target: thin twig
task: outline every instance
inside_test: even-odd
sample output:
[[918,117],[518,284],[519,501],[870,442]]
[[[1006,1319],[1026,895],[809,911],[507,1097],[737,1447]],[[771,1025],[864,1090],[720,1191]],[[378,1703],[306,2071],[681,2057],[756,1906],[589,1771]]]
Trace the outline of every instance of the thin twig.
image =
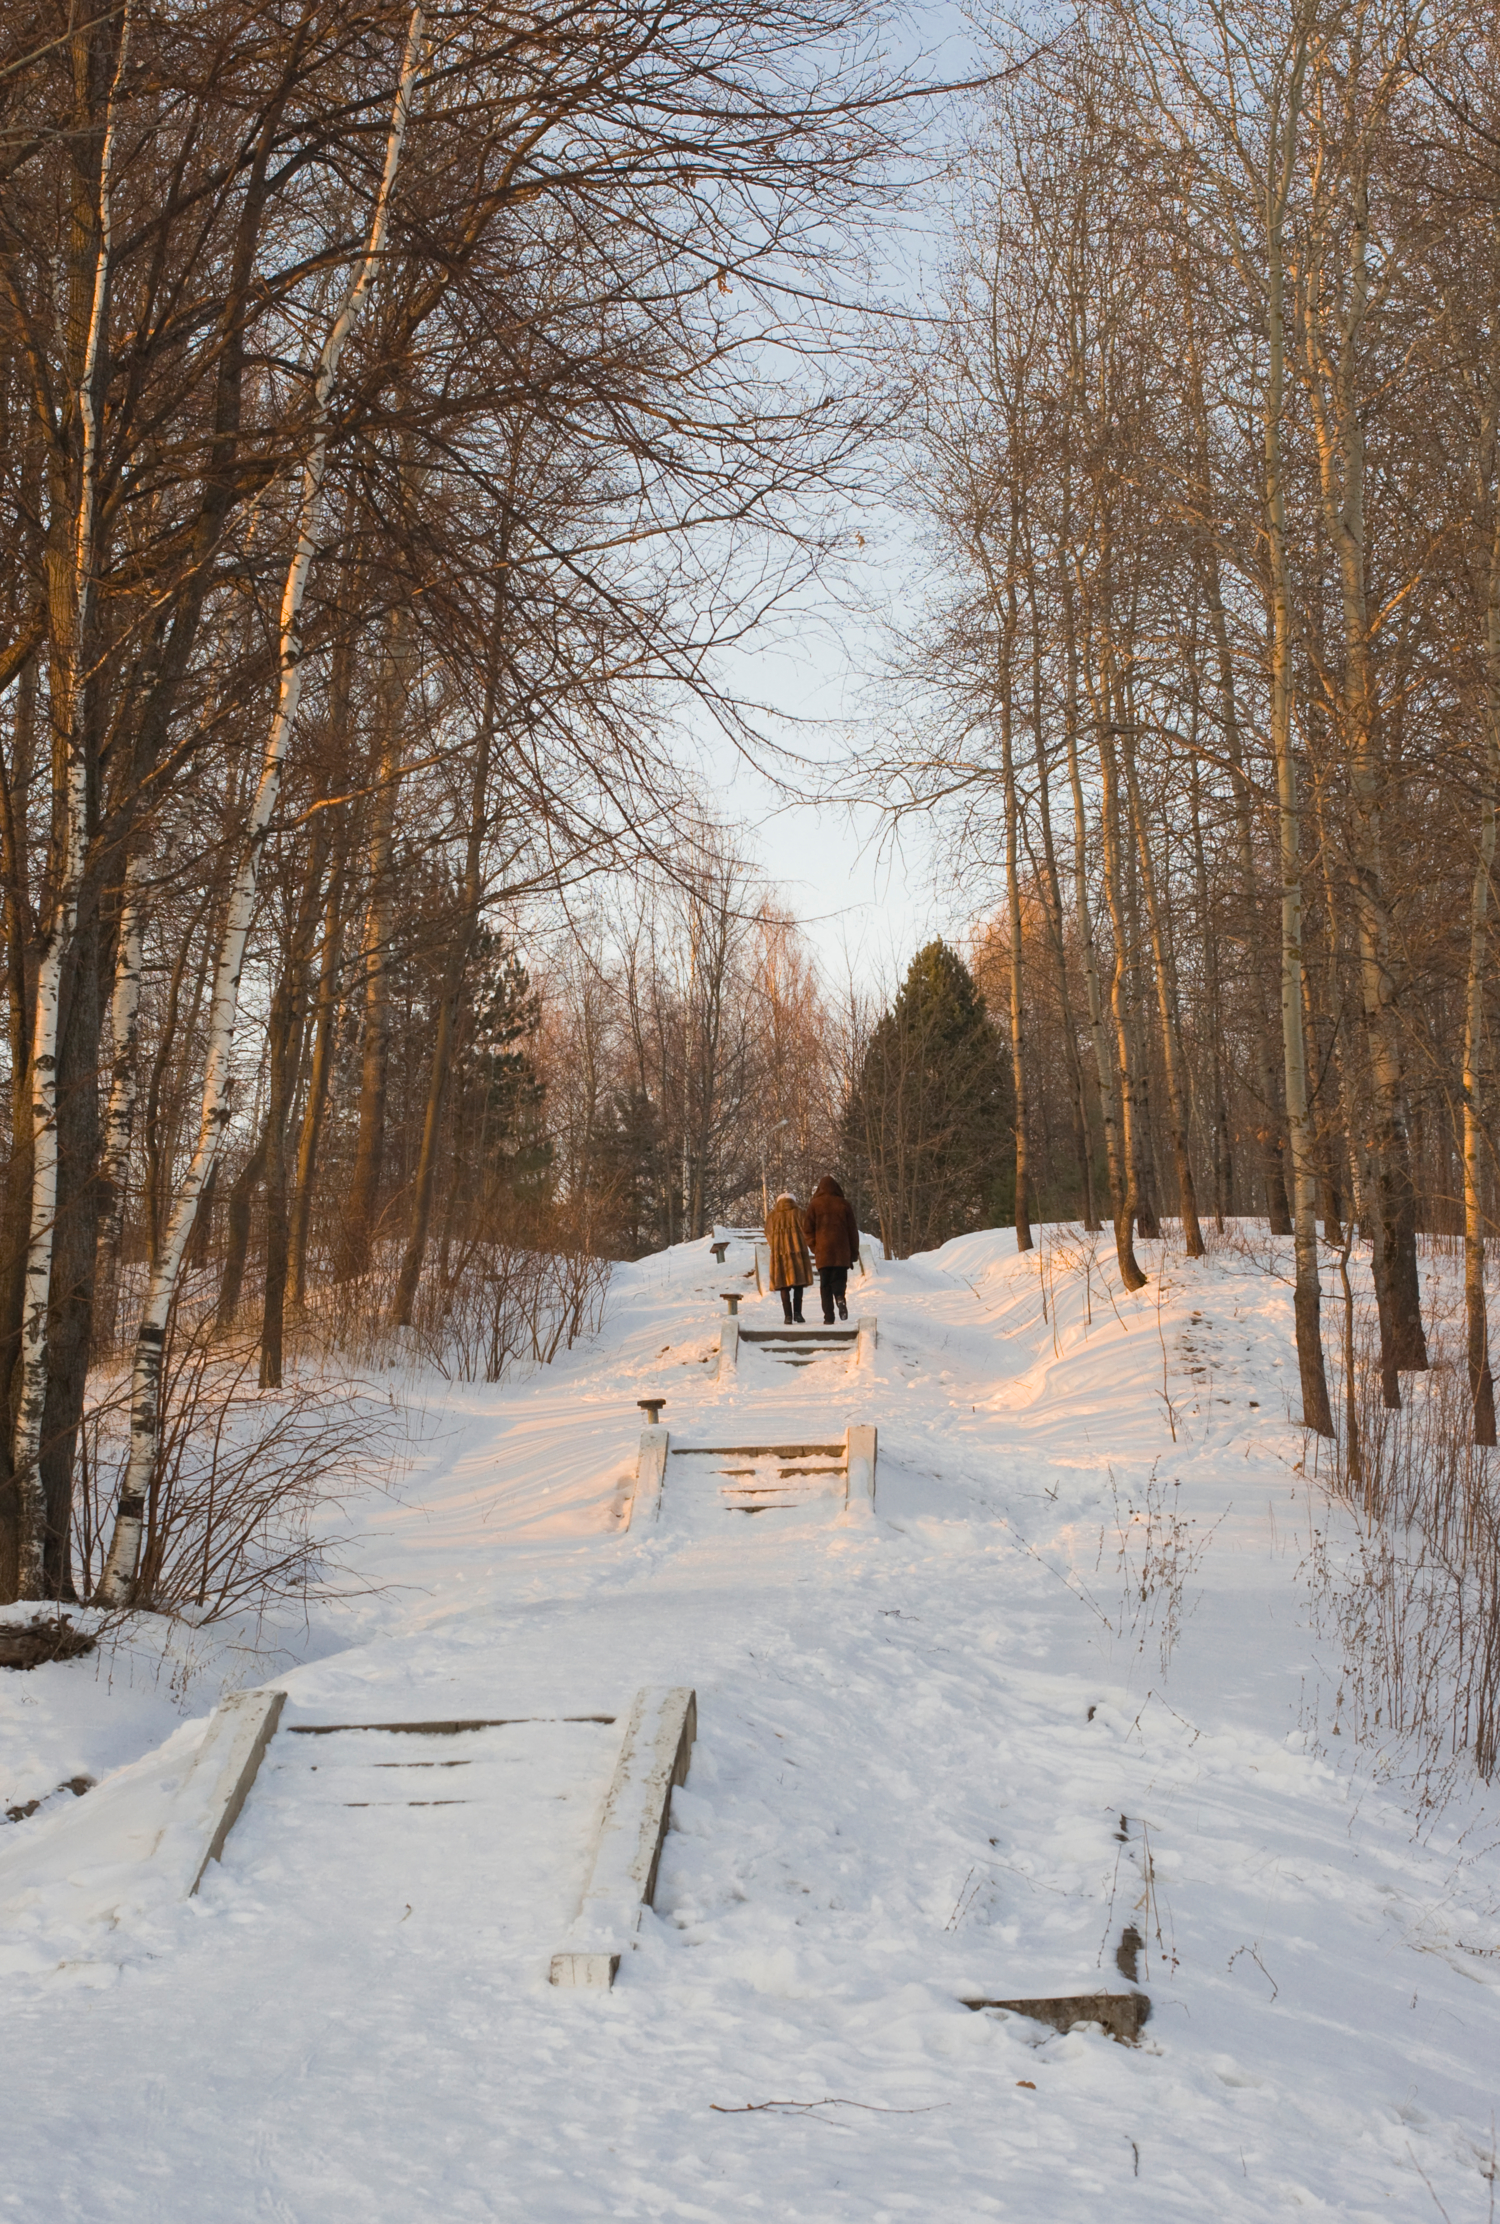
[[713,2113],[751,2113],[769,2111],[805,2112],[829,2106],[856,2108],[868,2112],[901,2114],[905,2115],[938,2111],[950,2107],[950,2103],[929,2104],[917,2107],[892,2107],[831,2096],[815,2101],[800,2101],[776,2099],[736,2106],[713,2103],[709,2104]]

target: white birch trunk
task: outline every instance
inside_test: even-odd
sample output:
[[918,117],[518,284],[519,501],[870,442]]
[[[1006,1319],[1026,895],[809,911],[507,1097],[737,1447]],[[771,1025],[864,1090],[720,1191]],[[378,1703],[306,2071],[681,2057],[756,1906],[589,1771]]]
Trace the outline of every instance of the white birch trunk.
[[25,1601],[42,1597],[46,1517],[40,1462],[48,1373],[48,1319],[58,1191],[57,1067],[59,1013],[65,962],[74,937],[87,840],[87,787],[86,689],[96,556],[99,399],[96,390],[108,303],[111,244],[111,176],[118,95],[127,59],[130,24],[128,0],[107,104],[99,177],[99,235],[86,340],[77,396],[82,437],[73,559],[71,640],[67,652],[67,736],[63,770],[63,845],[53,912],[38,968],[31,1057],[33,1178],[26,1267],[13,1463],[19,1499],[18,1596]]
[[315,545],[331,425],[328,407],[343,350],[378,267],[416,79],[425,50],[424,9],[412,10],[387,144],[384,169],[366,248],[325,341],[314,390],[313,441],[303,472],[296,547],[286,577],[280,617],[278,697],[228,907],[217,961],[197,1144],[151,1277],[137,1339],[132,1376],[130,1449],[111,1545],[97,1593],[101,1604],[123,1605],[132,1598],[139,1564],[147,1495],[156,1461],[160,1434],[160,1384],[167,1324],[199,1196],[222,1147],[230,1115],[229,1086],[242,966],[254,905],[259,863],[277,801],[302,686],[301,614]]
[[130,1146],[138,1084],[138,1030],[144,918],[144,906],[137,887],[144,874],[145,853],[137,853],[127,868],[111,1009],[111,1089],[105,1118],[101,1170],[105,1198],[96,1247],[96,1316],[107,1338],[113,1341],[118,1270]]

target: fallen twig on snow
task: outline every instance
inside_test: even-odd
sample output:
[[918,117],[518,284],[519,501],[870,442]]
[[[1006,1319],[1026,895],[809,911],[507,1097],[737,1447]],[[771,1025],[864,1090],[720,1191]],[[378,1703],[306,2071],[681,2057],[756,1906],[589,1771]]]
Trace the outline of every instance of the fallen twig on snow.
[[773,2099],[762,2102],[735,2106],[713,2103],[709,2104],[712,2112],[725,2113],[749,2113],[769,2111],[806,2112],[829,2106],[849,2107],[871,2112],[905,2114],[934,2112],[949,2107],[951,2103],[940,2103],[914,2107],[894,2107],[829,2096],[815,2101],[804,2101]]

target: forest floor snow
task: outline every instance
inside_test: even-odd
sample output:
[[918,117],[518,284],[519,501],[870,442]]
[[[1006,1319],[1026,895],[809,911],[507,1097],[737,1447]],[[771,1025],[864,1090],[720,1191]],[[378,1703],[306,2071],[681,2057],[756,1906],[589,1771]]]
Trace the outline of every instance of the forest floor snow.
[[[481,2219],[1017,2219],[1493,2216],[1500,2067],[1500,1861],[1495,1801],[1466,1779],[1420,1821],[1398,1760],[1336,1732],[1340,1668],[1307,1569],[1350,1520],[1301,1469],[1289,1288],[1263,1235],[1218,1246],[1125,1298],[1104,1241],[1053,1228],[1027,1258],[1001,1230],[854,1278],[850,1311],[880,1318],[873,1364],[835,1355],[797,1372],[744,1345],[736,1375],[715,1379],[719,1292],[752,1264],[742,1243],[719,1271],[700,1244],[617,1269],[599,1337],[525,1384],[405,1383],[426,1417],[400,1490],[358,1506],[360,1594],[290,1630],[189,1633],[140,1622],[94,1657],[0,1677],[0,1804],[44,1803],[0,1832],[0,2039],[7,2071],[0,2217],[341,2224]],[[609,1995],[553,1991],[546,1973],[576,1905],[618,1731],[636,1688],[657,1682],[696,1688],[699,1732],[649,1913]],[[626,1524],[643,1394],[682,1443],[831,1441],[852,1421],[879,1427],[877,1504],[728,1512],[687,1467],[669,1471],[658,1522]],[[269,1680],[289,1693],[282,1726],[240,1820],[194,1901],[151,1894],[135,1855],[222,1685]],[[1153,2013],[1138,2047],[966,2007],[964,2000],[1117,1989],[1127,1927]],[[297,1724],[536,1717],[468,1740],[294,1735]],[[744,1325],[780,1322],[776,1300],[748,1298]]]

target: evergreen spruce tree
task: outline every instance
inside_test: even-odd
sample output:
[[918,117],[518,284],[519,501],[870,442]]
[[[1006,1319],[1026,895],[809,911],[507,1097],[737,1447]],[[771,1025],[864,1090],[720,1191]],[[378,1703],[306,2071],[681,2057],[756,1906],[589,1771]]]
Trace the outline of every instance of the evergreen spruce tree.
[[1011,1216],[1013,1091],[1003,1043],[966,965],[939,939],[919,951],[893,1004],[873,1032],[845,1117],[845,1147],[859,1209],[877,1219],[887,1253],[901,1257]]

